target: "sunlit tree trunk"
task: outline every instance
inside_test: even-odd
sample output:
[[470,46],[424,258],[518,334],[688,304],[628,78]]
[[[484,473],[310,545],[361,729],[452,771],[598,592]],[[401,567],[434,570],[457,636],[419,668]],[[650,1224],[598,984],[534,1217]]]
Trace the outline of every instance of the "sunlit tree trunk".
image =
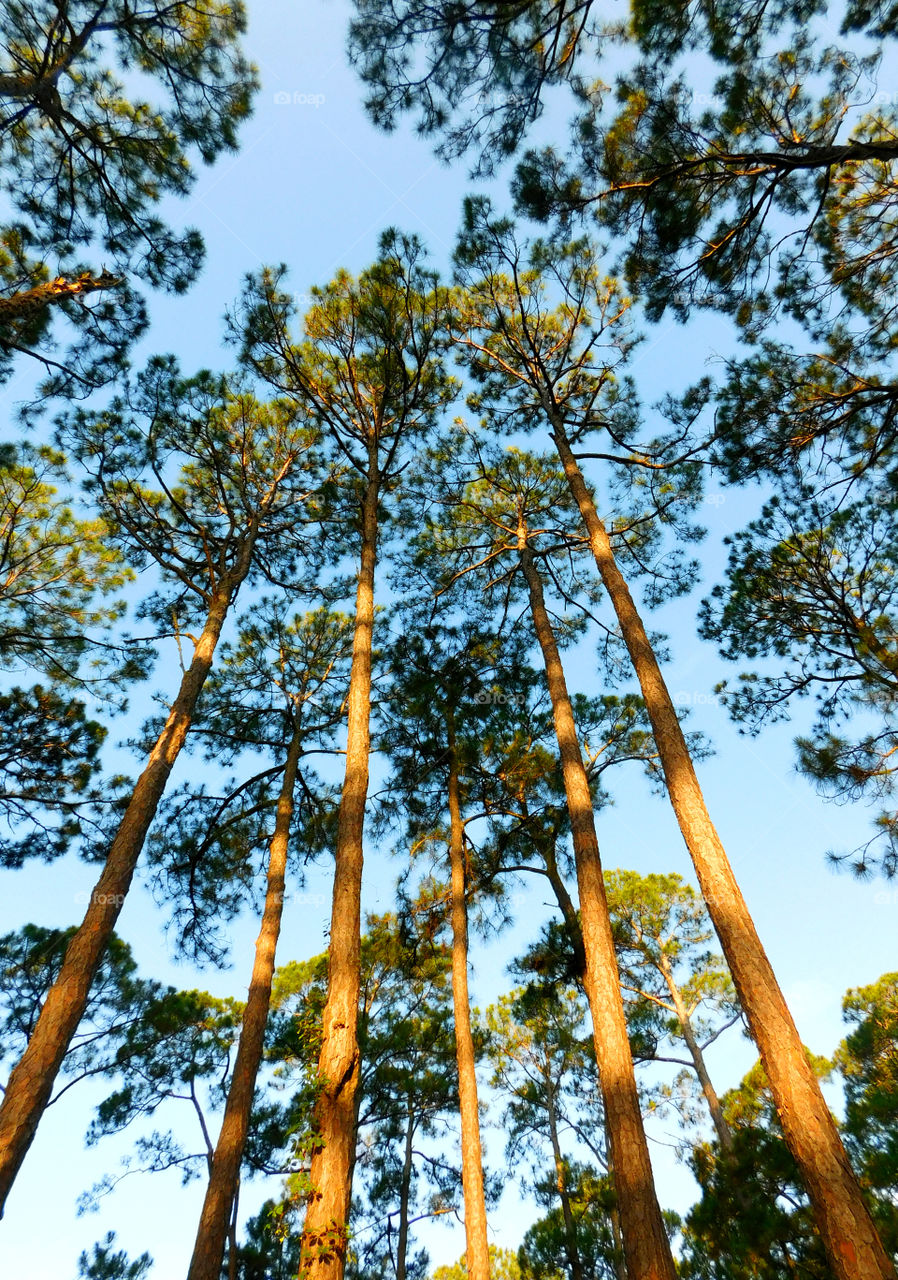
[[364,823],[369,775],[372,650],[379,483],[376,446],[372,445],[362,507],[361,549],[348,706],[346,765],[338,819],[329,950],[327,995],[322,1018],[322,1042],[318,1066],[318,1096],[314,1111],[315,1144],[310,1169],[310,1193],[302,1237],[299,1274],[302,1280],[342,1280],[345,1264],[357,1117],[356,1098],[360,1076],[358,1013],[360,986],[361,904]]
[[122,909],[150,825],[156,813],[173,766],[183,746],[202,687],[211,669],[214,651],[236,589],[247,573],[252,547],[247,546],[238,571],[222,579],[210,603],[204,627],[163,728],[138,779],[90,900],[84,919],[67,948],[59,974],[49,990],[23,1056],[12,1071],[0,1109],[0,1214],[49,1100],[58,1071],[86,1007],[92,983]]
[[896,1272],[880,1241],[848,1158],[721,842],[708,813],[687,744],[655,654],[629,590],[615,560],[612,545],[574,455],[560,415],[549,412],[554,440],[573,496],[585,525],[596,565],[615,612],[637,676],[653,730],[674,812],[694,865],[699,884],[765,1069],[787,1144],[801,1170],[831,1266],[840,1280],[895,1280]]
[[219,1280],[231,1212],[237,1193],[257,1076],[263,1053],[265,1031],[269,1013],[272,981],[283,909],[290,830],[294,805],[293,798],[302,746],[302,730],[298,717],[286,759],[284,777],[278,801],[274,833],[270,843],[265,902],[233,1074],[229,1088],[221,1130],[217,1142],[187,1280]]
[[576,865],[586,969],[584,982],[591,1012],[627,1269],[629,1280],[675,1280],[676,1271],[656,1194],[638,1097],[593,814],[592,801],[562,664],[544,599],[542,582],[524,531],[519,534],[520,561],[528,585],[531,613],[545,664],[569,810]]
[[490,1269],[474,1044],[471,1026],[468,984],[468,931],[464,842],[454,724],[450,715],[448,727],[449,767],[448,795],[450,819],[451,918],[452,940],[452,979],[456,1056],[458,1065],[463,1188],[467,1273],[469,1280],[489,1280]]

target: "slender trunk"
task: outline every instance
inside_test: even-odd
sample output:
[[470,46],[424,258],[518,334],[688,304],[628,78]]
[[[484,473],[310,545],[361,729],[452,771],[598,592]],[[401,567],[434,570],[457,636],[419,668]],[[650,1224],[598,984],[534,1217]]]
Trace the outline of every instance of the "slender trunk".
[[302,1280],[342,1280],[345,1264],[357,1117],[356,1097],[360,1074],[358,1034],[358,1008],[360,989],[361,896],[363,861],[363,835],[369,776],[372,646],[379,482],[376,457],[371,453],[362,510],[361,549],[348,706],[346,764],[338,821],[329,950],[328,989],[322,1020],[322,1043],[318,1067],[319,1092],[314,1111],[315,1142],[310,1169],[311,1190],[303,1230],[299,1274]]
[[[615,1194],[613,1202],[609,1210],[609,1218],[614,1246],[614,1254],[612,1262],[616,1280],[628,1280],[619,1208]],[[603,1113],[603,1120],[608,1171],[614,1187],[614,1171],[611,1150],[611,1144],[607,1114]]]
[[535,630],[544,659],[569,809],[576,865],[586,963],[585,985],[592,1015],[594,1039],[610,1142],[610,1149],[629,1280],[675,1280],[676,1272],[655,1191],[632,1061],[590,793],[560,656],[544,601],[542,582],[524,533],[519,534],[520,560],[528,585]]
[[232,1210],[229,1221],[227,1236],[227,1266],[228,1280],[238,1280],[238,1247],[237,1230],[239,1195],[239,1182],[234,1197]]
[[879,1238],[846,1153],[721,842],[708,813],[687,744],[657,659],[626,583],[616,563],[611,542],[572,451],[561,418],[553,411],[550,415],[554,439],[575,501],[578,505],[601,579],[612,603],[638,679],[659,752],[671,802],[768,1079],[787,1144],[801,1170],[831,1266],[839,1280],[896,1280],[896,1271]]
[[302,730],[298,717],[285,764],[284,777],[278,800],[274,834],[270,842],[265,903],[235,1063],[188,1274],[188,1280],[220,1280],[229,1216],[236,1197],[256,1082],[263,1051],[265,1030],[268,1018],[277,944],[281,927],[290,830],[294,805],[293,797],[302,747]]
[[[553,848],[545,850],[543,855],[546,866],[546,872],[567,928],[578,972],[578,985],[582,985],[585,978],[586,964],[582,930],[577,912],[559,872]],[[608,1210],[614,1245],[614,1257],[612,1262],[617,1280],[627,1280],[619,1212],[616,1203]],[[607,1115],[603,1111],[607,1167],[613,1178],[613,1167]]]
[[679,987],[674,978],[668,956],[662,950],[659,960],[659,967],[672,1000],[680,1028],[688,1049],[722,1149],[729,1153],[734,1145],[732,1132],[724,1116],[720,1101],[707,1070],[702,1050],[695,1036],[694,1030]]
[[454,723],[450,713],[447,725],[450,769],[448,791],[450,819],[451,917],[452,939],[452,982],[455,1038],[459,1085],[462,1167],[467,1270],[468,1280],[489,1280],[490,1270],[474,1042],[471,1028],[468,983],[468,932],[464,843]]
[[543,851],[546,873],[564,921],[572,951],[578,979],[582,980],[586,965],[582,931],[575,907],[557,865],[554,846],[547,845]]
[[547,1112],[550,1138],[556,1174],[556,1187],[560,1199],[565,1237],[565,1249],[570,1270],[570,1280],[585,1280],[576,1237],[576,1231],[567,1183],[566,1171],[559,1140],[552,1084],[546,1071],[544,1078],[546,1090]]
[[395,1274],[397,1280],[406,1280],[406,1259],[408,1243],[408,1227],[410,1194],[413,1165],[413,1144],[415,1128],[414,1113],[410,1105],[407,1118],[406,1127],[404,1159],[400,1188],[399,1225]]
[[90,989],[124,903],[150,825],[156,813],[173,766],[184,743],[201,689],[211,668],[214,653],[235,589],[246,573],[224,578],[212,599],[202,633],[163,728],[137,782],[93,892],[83,921],[67,948],[59,974],[49,990],[25,1052],[10,1075],[0,1111],[0,1214],[36,1131],[64,1057],[85,1010]]

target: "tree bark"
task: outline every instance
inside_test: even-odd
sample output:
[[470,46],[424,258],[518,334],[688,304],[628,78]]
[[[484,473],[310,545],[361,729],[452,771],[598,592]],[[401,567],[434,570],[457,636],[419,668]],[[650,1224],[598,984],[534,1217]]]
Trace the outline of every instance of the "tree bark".
[[92,984],[127,895],[147,833],[165,789],[171,770],[185,741],[198,698],[212,664],[213,654],[233,597],[249,566],[249,551],[242,558],[241,570],[223,578],[212,598],[205,624],[164,726],[138,780],[93,892],[84,918],[67,949],[58,976],[48,992],[24,1054],[11,1073],[0,1110],[0,1214],[38,1126],[69,1044],[82,1018]]
[[274,834],[270,842],[265,902],[233,1074],[230,1082],[223,1120],[214,1155],[187,1280],[220,1280],[229,1220],[239,1186],[241,1165],[248,1129],[257,1076],[262,1057],[283,908],[290,830],[294,806],[294,791],[302,749],[303,731],[298,716],[287,756],[284,777],[278,800]]
[[671,802],[765,1070],[787,1143],[802,1172],[829,1260],[838,1280],[896,1280],[896,1270],[881,1243],[844,1148],[719,837],[710,818],[676,711],[640,616],[615,559],[611,542],[573,453],[560,415],[549,409],[552,433],[571,491],[585,525],[599,573],[614,609],[640,685],[657,745]]
[[356,1130],[356,1098],[360,1074],[358,1011],[360,988],[361,904],[364,822],[369,776],[372,649],[380,477],[373,445],[362,507],[361,551],[348,705],[346,764],[338,821],[329,951],[328,988],[322,1020],[322,1043],[318,1067],[319,1092],[314,1111],[315,1144],[310,1169],[311,1187],[302,1236],[299,1276],[303,1280],[342,1280],[345,1265]]
[[73,297],[116,287],[122,284],[121,279],[105,272],[98,276],[85,273],[72,279],[60,277],[6,297],[0,297],[0,325],[8,325],[24,318],[30,318],[36,311],[40,311],[52,304]]
[[448,797],[450,818],[450,837],[449,848],[451,879],[452,979],[454,1025],[459,1084],[463,1195],[468,1280],[489,1280],[490,1268],[474,1043],[471,1026],[468,984],[468,930],[464,841],[454,723],[450,712],[447,724],[449,757]]
[[542,582],[524,532],[519,535],[519,556],[529,590],[531,613],[544,659],[569,808],[576,866],[586,964],[585,984],[593,1022],[594,1039],[610,1142],[611,1158],[629,1280],[675,1280],[676,1271],[655,1191],[634,1073],[590,793],[560,656],[544,601]]

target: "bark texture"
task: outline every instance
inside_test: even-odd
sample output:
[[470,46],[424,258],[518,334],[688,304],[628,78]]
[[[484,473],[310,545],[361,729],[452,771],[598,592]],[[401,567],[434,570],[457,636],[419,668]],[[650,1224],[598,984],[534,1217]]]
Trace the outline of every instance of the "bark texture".
[[302,1237],[299,1275],[302,1280],[342,1280],[345,1265],[357,1118],[357,1096],[360,1074],[358,1011],[360,987],[361,906],[364,820],[369,776],[371,680],[379,475],[372,459],[366,484],[362,513],[362,535],[349,696],[346,766],[338,820],[329,952],[328,989],[322,1020],[322,1042],[318,1067],[319,1092],[314,1113],[315,1144],[310,1169],[311,1188]]
[[198,698],[212,664],[213,655],[236,587],[245,575],[246,569],[237,577],[224,578],[213,596],[203,629],[169,715],[133,791],[82,922],[68,946],[57,980],[51,986],[24,1054],[11,1073],[0,1111],[0,1213],[31,1143],[68,1047],[83,1015],[92,984],[127,895],[147,833],[165,789],[172,767],[184,744]]
[[584,521],[597,567],[614,609],[638,679],[656,741],[671,802],[769,1082],[787,1144],[801,1169],[830,1263],[839,1280],[896,1280],[896,1270],[880,1241],[841,1140],[721,842],[707,810],[687,744],[671,698],[645,628],[616,560],[608,533],[599,516],[558,414],[550,414],[554,439],[572,494]]
[[262,1057],[283,908],[290,830],[294,807],[294,792],[302,746],[302,733],[298,720],[286,759],[284,777],[278,801],[274,834],[270,843],[265,902],[233,1074],[230,1083],[221,1130],[217,1141],[187,1280],[220,1280],[228,1229],[239,1186],[241,1165],[248,1129],[257,1076]]
[[523,534],[519,536],[520,559],[529,590],[530,605],[538,641],[543,653],[571,821],[586,964],[584,983],[591,1012],[627,1271],[630,1280],[675,1280],[676,1271],[656,1194],[640,1108],[598,846],[591,796],[560,656],[545,604],[542,583],[532,552]]
[[0,326],[28,318],[52,304],[70,298],[116,287],[122,283],[121,279],[105,272],[98,276],[85,273],[72,279],[61,277],[40,284],[30,289],[0,298]]
[[467,1270],[468,1280],[489,1280],[490,1269],[474,1044],[471,1027],[468,982],[468,932],[464,843],[454,728],[450,718],[449,727],[449,748],[450,766],[448,792],[450,820],[451,918],[452,940],[452,982],[455,1038],[459,1083],[462,1171]]

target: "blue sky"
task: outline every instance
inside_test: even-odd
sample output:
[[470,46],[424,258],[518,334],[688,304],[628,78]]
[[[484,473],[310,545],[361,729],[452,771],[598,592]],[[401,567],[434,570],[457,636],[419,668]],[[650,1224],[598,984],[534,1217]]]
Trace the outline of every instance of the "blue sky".
[[[246,273],[265,263],[287,262],[297,295],[329,279],[338,266],[358,271],[375,256],[378,235],[390,223],[423,236],[438,266],[446,269],[463,196],[469,188],[463,166],[446,169],[408,128],[387,136],[374,130],[362,112],[359,87],[344,59],[345,3],[250,2],[249,52],[262,71],[262,89],[240,151],[200,174],[192,197],[169,207],[172,220],[201,227],[209,250],[203,278],[185,299],[155,299],[148,350],[176,350],[185,369],[226,365],[221,318]],[[828,1054],[841,1036],[840,1003],[843,992],[894,968],[898,891],[879,880],[858,882],[828,870],[823,855],[828,848],[853,848],[867,837],[870,814],[864,807],[826,805],[794,771],[791,741],[797,725],[781,725],[756,741],[738,735],[713,697],[713,684],[727,672],[712,647],[695,639],[695,611],[703,590],[718,579],[725,557],[721,537],[745,524],[760,504],[760,493],[725,490],[713,481],[701,517],[711,531],[701,550],[703,581],[689,598],[668,606],[651,622],[671,635],[670,687],[680,703],[693,706],[690,726],[707,731],[718,753],[700,769],[709,805],[803,1037],[814,1051]],[[175,1174],[128,1179],[96,1216],[77,1218],[73,1206],[78,1192],[113,1166],[126,1145],[110,1142],[86,1153],[81,1142],[95,1096],[87,1086],[73,1090],[45,1119],[8,1206],[0,1243],[6,1276],[45,1280],[75,1280],[77,1253],[112,1228],[132,1254],[148,1249],[156,1259],[153,1276],[172,1278],[185,1272],[202,1195],[199,1183],[182,1189]],[[691,874],[687,855],[665,802],[652,796],[635,772],[615,784],[616,805],[600,814],[599,833],[606,865]],[[143,971],[183,986],[203,986],[220,995],[244,992],[256,922],[245,919],[235,928],[232,968],[196,973],[173,963],[151,896],[140,887],[126,904],[119,931],[132,943]],[[665,322],[646,338],[632,365],[646,403],[693,380],[731,342],[724,320],[705,316],[685,329]],[[4,875],[0,931],[28,921],[65,926],[79,919],[78,897],[91,888],[96,869],[73,860]],[[302,898],[288,903],[279,959],[300,958],[323,950],[329,891],[327,868],[313,868]],[[473,956],[475,996],[482,1005],[503,987],[502,966],[531,939],[544,915],[539,892],[522,885],[526,898],[513,929]],[[687,1171],[674,1163],[662,1123],[653,1127],[659,1193],[664,1204],[683,1210],[694,1196]],[[750,1046],[733,1032],[711,1050],[710,1065],[719,1091],[735,1084],[754,1058]],[[387,909],[398,866],[372,850],[367,861],[367,906]],[[495,1242],[512,1247],[527,1226],[512,1190],[492,1220]],[[459,1226],[427,1235],[434,1263],[449,1261],[463,1252],[463,1230]],[[590,646],[580,646],[570,683],[597,692]],[[26,395],[35,372],[23,364],[2,398],[7,406]],[[538,129],[542,137],[558,136],[564,113],[556,110]],[[171,668],[160,663],[153,685],[164,689]],[[501,208],[505,174],[490,187]],[[260,1193],[249,1187],[245,1204],[252,1209]],[[498,1161],[502,1144],[494,1137],[489,1145]]]

